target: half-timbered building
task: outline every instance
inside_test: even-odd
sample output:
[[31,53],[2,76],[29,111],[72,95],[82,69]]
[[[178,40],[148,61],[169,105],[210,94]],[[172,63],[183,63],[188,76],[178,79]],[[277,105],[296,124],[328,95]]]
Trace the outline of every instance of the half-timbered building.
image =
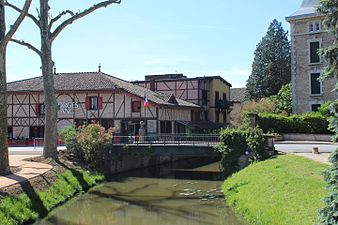
[[[63,129],[73,124],[80,125],[94,121],[101,123],[105,128],[114,127],[117,134],[122,135],[137,135],[142,120],[144,123],[147,134],[170,133],[184,133],[185,129],[184,125],[192,120],[191,111],[197,111],[201,108],[197,105],[177,98],[173,95],[155,92],[148,89],[109,75],[101,72],[85,72],[83,73],[62,73],[54,75],[54,79],[58,105],[58,130]],[[44,133],[44,104],[43,83],[42,76],[30,79],[22,80],[8,83],[8,128],[9,138],[32,138],[43,137]],[[144,107],[144,101],[148,102],[147,107]]]
[[230,88],[232,85],[220,76],[211,76],[188,78],[182,74],[165,74],[163,75],[146,75],[144,81],[134,81],[134,83],[147,88],[151,90],[160,92],[169,95],[173,95],[180,99],[199,105],[203,110],[192,111],[192,117],[194,121],[201,121],[194,124],[207,128],[215,128],[223,126],[230,122],[230,108],[231,104],[230,99]]

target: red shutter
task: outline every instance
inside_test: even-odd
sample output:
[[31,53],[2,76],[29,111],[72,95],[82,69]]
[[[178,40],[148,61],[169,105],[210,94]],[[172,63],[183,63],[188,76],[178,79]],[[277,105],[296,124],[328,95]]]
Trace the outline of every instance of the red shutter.
[[86,110],[89,110],[90,108],[90,97],[88,96],[86,97],[85,106]]
[[102,100],[103,102],[102,97],[98,97],[98,109],[101,110],[102,108]]
[[35,104],[35,109],[36,115],[40,115],[40,111],[39,113],[40,110],[40,106],[39,108],[40,104]]

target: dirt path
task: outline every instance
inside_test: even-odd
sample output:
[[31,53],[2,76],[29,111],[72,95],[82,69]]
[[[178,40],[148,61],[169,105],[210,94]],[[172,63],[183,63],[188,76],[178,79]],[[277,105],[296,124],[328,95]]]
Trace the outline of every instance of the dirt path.
[[26,161],[23,159],[31,158],[34,156],[30,155],[10,155],[10,165],[11,167],[16,168],[17,172],[13,174],[5,176],[0,176],[0,188],[2,188],[10,186],[27,180],[38,176],[47,172],[53,168],[52,166],[44,163]]
[[329,159],[330,153],[322,153],[318,154],[306,153],[295,153],[293,154],[298,155],[312,160],[320,162],[326,164],[330,164]]

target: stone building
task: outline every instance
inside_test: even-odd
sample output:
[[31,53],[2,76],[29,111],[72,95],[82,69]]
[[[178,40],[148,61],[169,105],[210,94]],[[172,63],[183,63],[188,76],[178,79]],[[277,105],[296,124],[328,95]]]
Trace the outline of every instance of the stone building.
[[230,92],[231,84],[225,80],[220,76],[211,76],[188,78],[182,74],[165,74],[163,75],[151,75],[145,76],[145,81],[134,81],[134,83],[152,90],[167,94],[198,105],[202,108],[202,111],[196,111],[192,112],[192,117],[194,122],[192,125],[200,128],[204,130],[216,129],[227,125],[230,121],[230,109],[231,105],[230,98]]
[[[137,136],[142,122],[144,122],[147,135],[158,134],[164,134],[185,133],[185,128],[183,124],[187,123],[191,121],[191,111],[197,111],[202,109],[198,105],[161,93],[155,92],[145,88],[106,74],[101,72],[86,72],[84,73],[63,73],[54,75],[56,95],[59,108],[58,113],[58,123],[57,128],[60,130],[72,124],[79,125],[95,121],[107,128],[114,127],[118,135],[133,135]],[[7,83],[8,93],[8,127],[9,139],[27,139],[40,138],[44,136],[44,104],[43,81],[41,77]],[[144,108],[145,96],[150,105]]]
[[334,36],[326,31],[322,26],[323,16],[316,13],[316,8],[319,4],[319,0],[303,0],[300,9],[285,19],[290,23],[291,27],[292,63],[292,81],[293,93],[292,104],[294,113],[303,113],[316,110],[320,105],[329,100],[334,101],[337,97],[337,93],[331,92],[333,91],[336,80],[332,79],[322,82],[317,79],[322,73],[324,68],[327,64],[323,58],[317,54],[318,48],[326,47],[333,43]]

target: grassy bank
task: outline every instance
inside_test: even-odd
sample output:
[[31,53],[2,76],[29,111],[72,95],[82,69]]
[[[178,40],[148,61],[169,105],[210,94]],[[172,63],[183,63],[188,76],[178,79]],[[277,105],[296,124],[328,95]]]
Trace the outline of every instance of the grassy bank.
[[9,225],[24,224],[35,221],[38,218],[44,217],[56,206],[62,203],[77,193],[87,189],[95,184],[95,183],[104,179],[102,175],[90,174],[85,171],[80,171],[73,169],[68,169],[61,174],[58,174],[56,181],[45,190],[36,192],[29,183],[23,184],[24,193],[21,194],[17,197],[7,197],[0,201],[0,220],[1,225]]
[[327,167],[326,165],[319,163],[300,157],[291,155],[287,155],[255,164],[254,164],[235,174],[224,182],[223,189],[225,197],[229,205],[230,205],[248,221],[252,224],[279,224],[292,225],[305,224],[313,224],[317,221],[318,209],[323,206],[321,199],[327,195],[326,185],[321,174]]

